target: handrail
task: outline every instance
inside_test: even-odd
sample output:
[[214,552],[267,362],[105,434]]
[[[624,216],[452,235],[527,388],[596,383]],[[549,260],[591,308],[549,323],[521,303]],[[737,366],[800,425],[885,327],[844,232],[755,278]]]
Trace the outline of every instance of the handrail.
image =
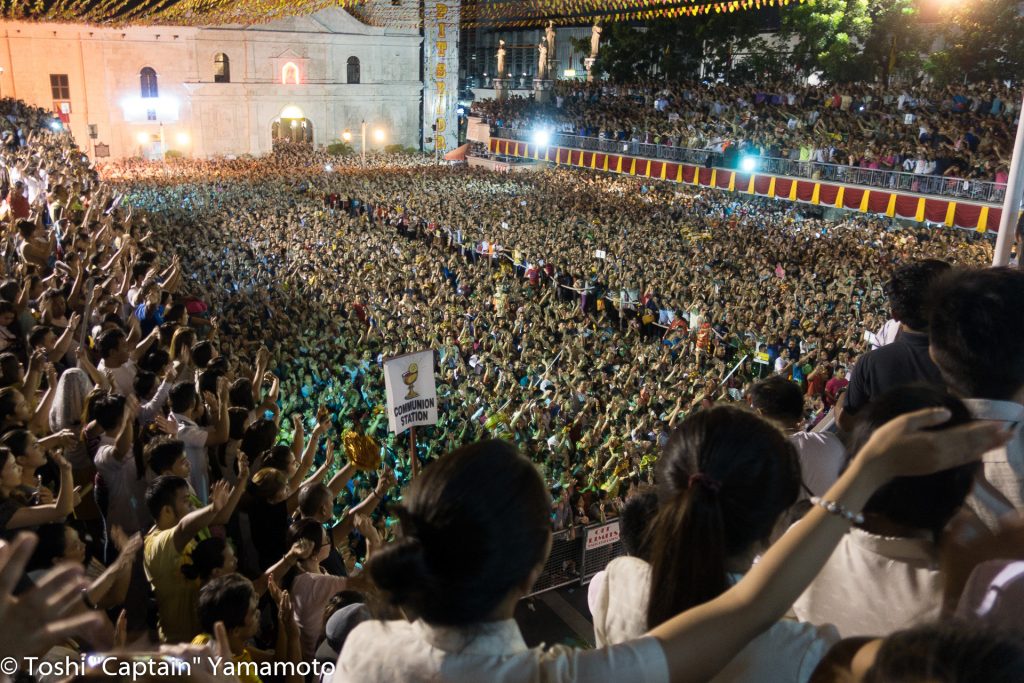
[[[1006,184],[992,181],[981,181],[950,177],[919,174],[771,157],[747,156],[755,165],[749,172],[826,181],[921,194],[956,198],[985,203],[1001,204],[1005,196]],[[561,133],[553,133],[548,144],[561,147],[627,155],[733,170],[741,170],[727,164],[723,153],[705,149],[696,149],[655,144],[585,137]],[[525,129],[497,128],[496,137],[532,143],[533,132]]]

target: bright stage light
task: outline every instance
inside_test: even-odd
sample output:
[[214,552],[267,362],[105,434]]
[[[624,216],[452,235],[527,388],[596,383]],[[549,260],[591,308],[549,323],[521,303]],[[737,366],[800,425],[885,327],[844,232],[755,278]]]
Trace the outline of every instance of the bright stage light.
[[381,143],[385,140],[385,134],[384,130],[380,129],[376,129],[373,133],[374,138],[376,142]]
[[748,173],[752,172],[756,170],[758,165],[758,161],[756,157],[752,156],[744,156],[741,160],[740,165],[741,171]]
[[190,142],[190,135],[186,132],[179,132],[176,136],[176,140],[178,145],[183,146],[187,146]]
[[342,139],[346,142],[350,142],[352,139],[352,134],[350,130],[347,129],[343,131],[342,135]]
[[539,147],[547,147],[550,143],[551,136],[549,132],[545,130],[536,130],[533,135],[533,143]]
[[139,144],[142,145],[146,144],[150,141],[151,137],[148,133],[142,132],[138,133],[136,138]]

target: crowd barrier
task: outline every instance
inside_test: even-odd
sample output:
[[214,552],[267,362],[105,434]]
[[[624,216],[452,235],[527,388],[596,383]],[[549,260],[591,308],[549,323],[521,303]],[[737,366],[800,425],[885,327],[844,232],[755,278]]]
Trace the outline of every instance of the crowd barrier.
[[584,586],[613,559],[625,553],[620,539],[619,520],[612,520],[602,524],[598,523],[554,532],[551,551],[543,570],[527,597],[532,597],[551,590],[573,585]]
[[[586,137],[560,133],[550,135],[550,145],[576,149],[634,156],[708,167],[818,180],[920,194],[950,197],[985,203],[1002,204],[1007,184],[942,176],[922,175],[911,173],[770,157],[753,157],[754,168],[738,169],[736,164],[728,165],[724,154],[704,149],[695,149],[654,144]],[[494,137],[532,143],[535,133],[526,129],[498,128]]]

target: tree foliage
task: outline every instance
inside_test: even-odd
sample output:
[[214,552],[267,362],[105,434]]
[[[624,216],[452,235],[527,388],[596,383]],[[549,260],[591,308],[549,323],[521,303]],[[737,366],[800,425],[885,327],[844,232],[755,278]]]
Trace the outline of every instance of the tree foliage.
[[[671,79],[693,78],[699,73],[702,61],[710,75],[732,78],[775,78],[787,73],[819,74],[829,82],[871,81],[887,82],[894,73],[919,77],[923,69],[940,83],[959,80],[1018,79],[1024,76],[1024,19],[1020,17],[1019,0],[965,0],[948,4],[943,12],[924,23],[919,10],[924,0],[808,0],[778,9],[702,15],[680,19],[662,19],[640,24],[612,24],[604,28],[601,49],[595,70],[615,82],[628,82],[657,75]],[[574,48],[585,57],[589,54],[589,38],[573,40]],[[928,54],[937,37],[943,38],[944,48]],[[765,32],[777,27],[778,31],[765,38]]]
[[[598,59],[594,68],[614,82],[626,82],[659,74],[670,79],[683,79],[695,77],[699,74],[702,58],[713,72],[720,72],[726,70],[734,52],[745,48],[762,28],[764,19],[756,11],[705,15],[679,20],[669,19],[655,20],[642,25],[612,24],[604,28]],[[573,45],[586,56],[589,52],[589,40],[581,40]]]
[[1019,3],[1015,0],[972,0],[949,6],[943,14],[942,31],[945,47],[929,56],[925,68],[939,83],[946,83],[961,80],[975,81],[996,79],[1019,80],[1024,76],[1024,20],[1020,15]]
[[783,14],[781,35],[793,44],[791,59],[794,65],[805,73],[820,72],[828,81],[841,82],[872,80],[886,81],[893,70],[913,68],[919,64],[919,53],[926,48],[927,33],[921,30],[915,0],[809,0],[802,4],[789,6]]

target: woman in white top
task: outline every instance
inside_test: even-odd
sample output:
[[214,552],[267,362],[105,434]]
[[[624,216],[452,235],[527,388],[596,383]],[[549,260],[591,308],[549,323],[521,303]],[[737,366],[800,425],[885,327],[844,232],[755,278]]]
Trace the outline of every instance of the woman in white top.
[[368,564],[370,577],[412,621],[365,622],[352,631],[339,658],[333,682],[415,683],[612,681],[693,683],[707,681],[719,673],[752,639],[778,621],[819,570],[872,492],[891,478],[935,471],[978,459],[983,452],[1006,442],[1011,434],[1000,426],[982,423],[935,432],[922,431],[949,419],[947,410],[928,410],[901,417],[877,431],[825,497],[831,504],[814,507],[800,523],[771,547],[741,581],[718,597],[670,619],[636,640],[596,650],[527,648],[512,617],[516,604],[530,589],[545,566],[551,543],[549,492],[535,466],[507,442],[486,441],[466,446],[436,460],[412,483],[398,511],[403,537],[380,551]]
[[[592,589],[590,606],[599,647],[636,638],[680,613],[717,598],[743,577],[757,554],[765,549],[780,516],[798,500],[801,479],[800,464],[794,446],[770,423],[750,411],[722,405],[688,418],[671,438],[658,462],[657,481],[661,508],[650,530],[650,558],[624,557],[610,563],[603,581]],[[783,619],[756,638],[713,680],[717,683],[805,683],[824,654],[839,639],[836,630]]]

